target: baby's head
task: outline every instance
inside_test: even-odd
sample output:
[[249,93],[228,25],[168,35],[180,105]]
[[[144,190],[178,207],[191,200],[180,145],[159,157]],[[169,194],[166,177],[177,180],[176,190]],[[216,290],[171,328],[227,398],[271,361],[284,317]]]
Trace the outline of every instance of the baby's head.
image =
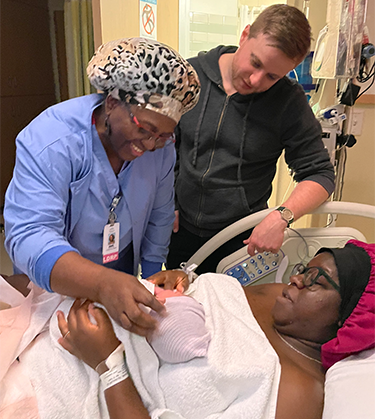
[[157,297],[165,298],[166,315],[160,315],[152,310],[150,314],[159,322],[158,328],[148,340],[149,343],[156,353],[161,361],[171,363],[176,363],[185,362],[197,357],[202,357],[206,356],[211,338],[209,333],[205,325],[205,313],[202,305],[193,298],[174,291],[164,291],[155,291]]
[[173,290],[165,290],[165,289],[158,286],[155,286],[154,290],[154,294],[157,299],[164,302],[167,298],[174,297],[184,296],[185,295],[181,292],[175,289]]

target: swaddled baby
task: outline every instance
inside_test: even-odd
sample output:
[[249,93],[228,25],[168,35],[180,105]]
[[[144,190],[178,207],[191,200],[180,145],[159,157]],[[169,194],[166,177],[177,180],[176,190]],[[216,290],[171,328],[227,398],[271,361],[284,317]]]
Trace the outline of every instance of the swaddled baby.
[[160,315],[152,310],[150,313],[159,323],[157,329],[148,340],[149,343],[162,362],[173,363],[177,363],[186,362],[196,357],[202,357],[206,356],[211,337],[205,325],[205,314],[203,306],[196,300],[177,291],[164,290],[155,286],[155,294],[158,299],[165,299],[166,314]]

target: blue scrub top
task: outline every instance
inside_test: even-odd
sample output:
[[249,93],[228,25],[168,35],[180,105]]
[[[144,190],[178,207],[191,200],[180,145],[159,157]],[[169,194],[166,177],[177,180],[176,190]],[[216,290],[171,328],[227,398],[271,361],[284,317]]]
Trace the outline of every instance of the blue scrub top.
[[[113,197],[121,190],[123,196],[116,211],[120,227],[120,253],[132,242],[134,259],[133,270],[135,275],[141,262],[145,277],[159,270],[167,255],[174,217],[174,194],[173,190],[174,176],[175,151],[173,146],[146,153],[123,167],[117,177],[114,173],[92,121],[92,112],[104,99],[102,95],[94,94],[69,100],[48,108],[28,125],[18,136],[16,141],[17,149],[16,161],[13,178],[6,193],[4,213],[6,237],[5,245],[17,272],[26,273],[33,282],[50,291],[49,276],[54,264],[61,255],[69,251],[75,251],[95,263],[102,264],[102,251],[103,229],[108,220],[109,210]],[[119,268],[124,261],[118,261]]]

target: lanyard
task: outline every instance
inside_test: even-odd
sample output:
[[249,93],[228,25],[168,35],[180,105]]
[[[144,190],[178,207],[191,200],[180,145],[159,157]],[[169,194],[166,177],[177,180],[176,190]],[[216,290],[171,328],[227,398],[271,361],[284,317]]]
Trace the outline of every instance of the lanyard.
[[122,192],[120,187],[119,193],[113,197],[109,210],[108,223],[104,226],[103,235],[103,243],[102,250],[103,260],[103,264],[117,260],[118,260],[119,256],[120,234],[120,224],[116,221],[117,217],[115,211],[120,201],[122,196]]
[[112,225],[114,224],[117,218],[117,216],[115,212],[115,210],[121,200],[122,194],[121,188],[120,187],[119,193],[113,197],[112,201],[110,206],[108,219],[108,223]]

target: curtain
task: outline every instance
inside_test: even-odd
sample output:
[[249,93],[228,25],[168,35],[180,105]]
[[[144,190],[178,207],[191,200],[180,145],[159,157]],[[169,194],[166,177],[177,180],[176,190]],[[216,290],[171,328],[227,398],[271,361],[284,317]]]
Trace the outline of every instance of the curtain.
[[92,13],[92,7],[91,0],[64,0],[64,9],[65,31],[67,61],[68,77],[68,85],[69,97],[71,98],[91,93],[95,91],[90,84],[86,74],[86,67],[94,52],[93,20]]

